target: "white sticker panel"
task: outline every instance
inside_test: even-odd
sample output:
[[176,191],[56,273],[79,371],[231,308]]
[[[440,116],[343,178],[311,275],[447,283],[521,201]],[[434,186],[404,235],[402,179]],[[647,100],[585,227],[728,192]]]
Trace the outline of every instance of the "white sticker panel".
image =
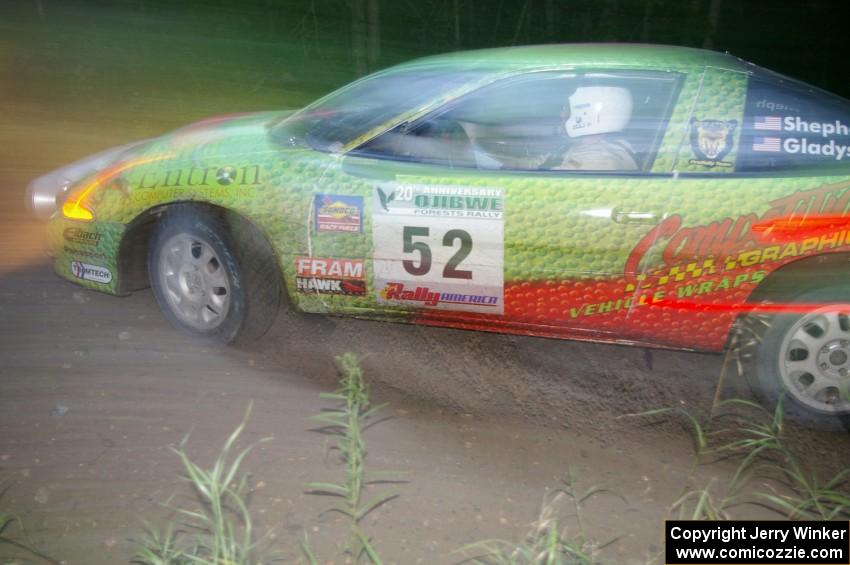
[[373,202],[374,275],[378,304],[498,314],[503,314],[504,289],[504,194],[501,188],[430,185],[391,182],[374,187]]

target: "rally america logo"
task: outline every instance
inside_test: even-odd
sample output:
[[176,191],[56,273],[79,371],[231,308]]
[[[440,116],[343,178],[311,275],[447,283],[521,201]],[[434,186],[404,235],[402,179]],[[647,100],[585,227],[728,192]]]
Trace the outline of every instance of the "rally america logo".
[[398,301],[419,303],[429,307],[434,307],[440,304],[471,305],[494,307],[499,307],[500,297],[494,295],[457,293],[436,291],[427,286],[418,286],[414,289],[407,287],[401,282],[388,282],[384,288],[379,291],[379,298],[388,303]]
[[112,280],[112,273],[106,268],[77,261],[73,261],[71,264],[71,270],[73,275],[77,278],[103,284],[109,284]]
[[697,158],[690,161],[691,164],[703,165],[709,167],[719,166],[724,167],[731,167],[732,163],[721,160],[731,151],[733,144],[733,135],[737,125],[737,120],[724,121],[711,119],[697,120],[692,117],[690,138],[692,149]]

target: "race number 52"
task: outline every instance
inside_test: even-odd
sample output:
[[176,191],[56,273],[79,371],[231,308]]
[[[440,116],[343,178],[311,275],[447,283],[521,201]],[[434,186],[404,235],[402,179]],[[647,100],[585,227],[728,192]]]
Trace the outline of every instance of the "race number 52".
[[437,309],[501,314],[503,310],[504,284],[504,228],[503,224],[504,196],[502,189],[483,187],[441,185],[435,186],[394,182],[375,187],[371,210],[372,220],[374,286],[378,304],[390,306]]
[[[430,272],[432,264],[432,253],[428,243],[423,241],[414,241],[414,237],[428,238],[431,230],[427,227],[403,226],[403,253],[419,253],[419,261],[407,259],[403,260],[404,269],[410,274],[416,276],[423,276]],[[459,241],[459,247],[446,263],[442,271],[442,277],[446,279],[472,279],[472,271],[458,268],[462,261],[468,257],[473,249],[472,237],[469,232],[461,229],[451,229],[446,232],[442,238],[442,247],[455,248],[455,243]]]

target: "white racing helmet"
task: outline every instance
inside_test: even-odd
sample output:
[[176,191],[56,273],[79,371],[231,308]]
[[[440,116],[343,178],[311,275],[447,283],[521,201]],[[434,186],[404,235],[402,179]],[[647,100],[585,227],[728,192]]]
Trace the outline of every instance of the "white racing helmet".
[[620,131],[625,128],[631,118],[632,108],[632,97],[628,89],[620,87],[604,86],[592,86],[588,87],[580,87],[569,97],[570,109],[570,115],[565,124],[567,135],[572,138]]

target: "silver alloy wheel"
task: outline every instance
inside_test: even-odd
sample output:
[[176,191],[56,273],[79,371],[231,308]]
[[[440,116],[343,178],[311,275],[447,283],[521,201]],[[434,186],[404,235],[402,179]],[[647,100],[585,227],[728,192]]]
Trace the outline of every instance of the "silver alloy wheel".
[[794,399],[808,408],[821,413],[836,414],[850,414],[850,305],[832,306],[820,308],[804,315],[791,326],[781,343],[779,366],[781,377],[787,391]]
[[157,263],[159,280],[170,309],[185,324],[202,331],[210,331],[219,326],[226,317],[230,300],[230,282],[223,263],[217,254],[207,242],[185,233],[179,233],[169,238],[162,247]]

